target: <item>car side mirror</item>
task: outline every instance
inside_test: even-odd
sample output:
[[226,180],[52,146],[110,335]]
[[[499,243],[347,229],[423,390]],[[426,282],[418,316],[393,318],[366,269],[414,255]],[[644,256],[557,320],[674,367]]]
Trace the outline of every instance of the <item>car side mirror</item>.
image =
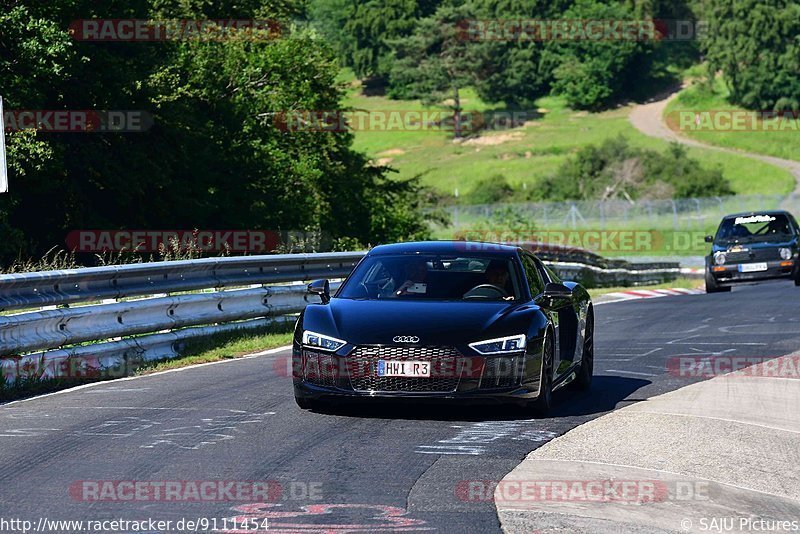
[[706,235],[705,238],[704,237],[706,243],[713,243],[714,239],[715,238],[711,235]]
[[330,285],[328,279],[320,279],[312,282],[308,284],[307,289],[310,294],[315,294],[319,296],[323,304],[330,302]]
[[542,294],[543,297],[551,299],[557,299],[570,298],[572,295],[572,290],[568,287],[560,283],[549,282],[545,285],[544,290]]

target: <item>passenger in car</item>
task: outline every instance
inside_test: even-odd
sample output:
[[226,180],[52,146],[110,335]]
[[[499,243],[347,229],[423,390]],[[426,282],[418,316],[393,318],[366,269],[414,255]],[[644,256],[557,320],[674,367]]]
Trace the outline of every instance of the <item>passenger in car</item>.
[[405,266],[405,272],[407,279],[395,292],[396,296],[418,295],[427,293],[428,266],[426,261],[420,260],[421,261],[411,262]]

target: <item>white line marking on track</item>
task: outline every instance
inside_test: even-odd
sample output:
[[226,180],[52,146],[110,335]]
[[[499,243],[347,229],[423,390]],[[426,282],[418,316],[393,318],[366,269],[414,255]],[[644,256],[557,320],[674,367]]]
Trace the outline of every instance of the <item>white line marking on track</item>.
[[635,375],[640,376],[646,376],[651,377],[660,376],[657,374],[631,371],[611,369],[606,369],[605,372],[611,372],[627,374]]
[[103,381],[77,386],[67,389],[23,399],[12,401],[4,404],[0,404],[0,410],[15,405],[40,399],[64,394],[80,390],[102,386],[123,381],[127,381],[185,371],[191,369],[208,366],[243,361],[262,356],[272,355],[292,349],[292,345],[287,345],[257,353],[236,358],[226,359],[220,361],[197,364],[148,374]]

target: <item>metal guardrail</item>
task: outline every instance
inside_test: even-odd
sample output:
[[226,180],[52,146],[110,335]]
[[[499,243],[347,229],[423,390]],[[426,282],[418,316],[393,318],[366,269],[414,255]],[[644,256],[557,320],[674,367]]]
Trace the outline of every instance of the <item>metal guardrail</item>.
[[345,253],[296,254],[216,258],[136,264],[65,270],[0,275],[0,311],[110,299],[212,288],[223,288],[249,285],[287,282],[320,278],[340,278],[348,274],[364,253],[343,252]]
[[568,280],[578,280],[587,287],[624,286],[666,282],[681,276],[680,264],[673,262],[641,262],[633,263],[622,260],[605,258],[587,250],[559,245],[536,243],[517,243],[522,247],[531,251],[558,274],[560,278]]
[[[0,310],[17,312],[0,316],[0,375],[3,379],[88,376],[93,370],[118,371],[121,376],[140,363],[179,355],[189,340],[238,329],[252,329],[289,321],[308,304],[306,286],[298,283],[320,278],[345,278],[365,252],[342,253],[278,255],[205,259],[4,275],[0,275]],[[563,278],[581,280],[589,285],[638,284],[671,280],[680,275],[679,264],[636,264],[607,260],[588,252],[574,249],[545,250],[533,244],[523,244],[536,252]]]

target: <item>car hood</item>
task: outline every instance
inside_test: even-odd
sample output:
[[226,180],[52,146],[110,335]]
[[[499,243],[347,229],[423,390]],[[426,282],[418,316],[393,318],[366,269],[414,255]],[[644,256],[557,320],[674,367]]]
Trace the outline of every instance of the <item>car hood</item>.
[[712,252],[727,252],[734,248],[737,248],[751,250],[760,250],[774,248],[780,248],[784,247],[789,248],[793,247],[797,245],[797,236],[786,240],[762,241],[746,241],[738,243],[715,242],[712,248]]
[[453,345],[527,332],[529,324],[529,313],[537,306],[503,302],[424,302],[407,300],[399,301],[366,301],[343,299],[333,299],[326,305],[313,305],[306,308],[303,328],[338,337],[355,345],[392,344],[394,336],[416,336],[422,345]]

